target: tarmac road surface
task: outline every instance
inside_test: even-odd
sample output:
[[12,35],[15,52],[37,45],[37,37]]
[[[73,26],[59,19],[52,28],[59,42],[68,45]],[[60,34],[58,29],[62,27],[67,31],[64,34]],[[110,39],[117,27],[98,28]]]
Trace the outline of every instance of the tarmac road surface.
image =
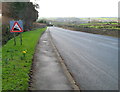
[[65,61],[65,63],[77,82],[81,89],[86,90],[117,90],[118,88],[118,39],[113,37],[99,35],[82,32],[72,31],[69,30],[56,27],[48,27],[49,30],[52,37],[52,39],[62,57]]

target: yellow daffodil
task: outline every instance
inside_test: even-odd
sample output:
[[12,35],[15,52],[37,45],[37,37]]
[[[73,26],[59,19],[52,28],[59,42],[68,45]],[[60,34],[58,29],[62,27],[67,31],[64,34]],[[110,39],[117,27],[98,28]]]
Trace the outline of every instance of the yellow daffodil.
[[25,54],[26,52],[27,51],[23,51],[21,52]]

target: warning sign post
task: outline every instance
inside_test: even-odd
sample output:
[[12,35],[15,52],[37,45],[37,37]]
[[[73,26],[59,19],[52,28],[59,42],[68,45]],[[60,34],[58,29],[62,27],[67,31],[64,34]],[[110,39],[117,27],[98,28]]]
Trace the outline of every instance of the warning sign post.
[[23,27],[23,23],[20,19],[19,21],[10,21],[10,32],[13,33],[14,37],[14,45],[16,45],[16,37],[15,33],[20,33],[20,43],[22,46],[22,37]]

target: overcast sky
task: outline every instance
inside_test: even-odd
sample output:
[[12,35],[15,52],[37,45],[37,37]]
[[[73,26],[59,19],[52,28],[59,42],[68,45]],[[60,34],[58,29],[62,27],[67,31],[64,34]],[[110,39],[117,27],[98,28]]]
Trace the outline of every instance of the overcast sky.
[[[35,1],[39,4],[40,5],[40,9],[38,10],[39,12],[39,17],[117,17],[118,15],[118,3],[120,0],[37,0]],[[36,0],[34,0],[30,0],[33,1],[34,1]]]

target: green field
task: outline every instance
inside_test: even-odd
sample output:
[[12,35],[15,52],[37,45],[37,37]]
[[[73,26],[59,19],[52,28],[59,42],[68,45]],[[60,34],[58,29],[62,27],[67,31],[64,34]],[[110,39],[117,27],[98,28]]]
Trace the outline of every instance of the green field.
[[36,45],[39,39],[39,38],[46,29],[47,28],[42,28],[44,29],[39,29],[27,32],[22,33],[23,39],[23,45],[20,45],[20,40],[19,36],[16,37],[17,43],[16,47],[15,45],[14,47],[13,39],[9,40],[7,44],[2,47],[2,90],[27,90],[29,85],[29,75],[31,67],[33,57]]
[[91,28],[99,28],[112,29],[120,29],[118,26],[118,23],[116,23],[112,22],[114,23],[104,22],[102,23],[90,23],[80,24],[80,26],[85,26]]

